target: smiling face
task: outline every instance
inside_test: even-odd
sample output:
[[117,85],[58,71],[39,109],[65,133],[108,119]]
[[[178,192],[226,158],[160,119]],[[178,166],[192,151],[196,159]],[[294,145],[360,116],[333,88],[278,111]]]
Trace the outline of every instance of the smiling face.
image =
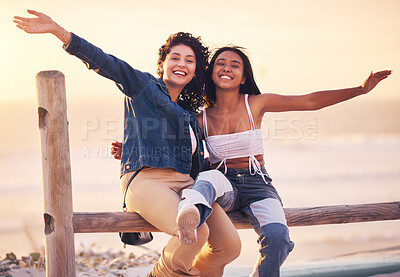
[[212,79],[217,89],[239,89],[240,85],[245,83],[244,71],[244,67],[242,58],[236,53],[232,51],[225,51],[220,54],[216,59],[214,65],[212,73]]
[[194,76],[196,68],[196,58],[192,48],[186,45],[180,44],[175,46],[171,47],[170,51],[167,55],[165,59],[160,65],[160,69],[163,73],[163,80],[167,86],[176,87],[182,87],[182,88],[192,80]]

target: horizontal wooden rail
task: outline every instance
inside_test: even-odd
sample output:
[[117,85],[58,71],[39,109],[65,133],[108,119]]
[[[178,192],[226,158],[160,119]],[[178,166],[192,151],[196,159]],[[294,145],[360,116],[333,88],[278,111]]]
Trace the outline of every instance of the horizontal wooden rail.
[[[396,220],[400,219],[400,201],[395,202],[367,204],[326,206],[305,208],[285,208],[284,210],[289,226],[306,226],[330,224],[335,224],[390,220]],[[123,232],[144,232],[148,231],[155,232],[159,231],[136,213],[128,212],[107,212],[85,213],[73,212],[73,225],[75,233]],[[237,211],[227,213],[237,229],[247,229],[252,228],[248,220],[242,212]]]

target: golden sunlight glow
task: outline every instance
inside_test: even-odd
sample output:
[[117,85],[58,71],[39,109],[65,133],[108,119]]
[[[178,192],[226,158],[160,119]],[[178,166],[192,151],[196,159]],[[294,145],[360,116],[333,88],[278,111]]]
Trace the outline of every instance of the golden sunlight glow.
[[[18,3],[9,0],[2,3],[1,18],[6,19],[0,27],[3,38],[8,39],[0,45],[2,58],[0,67],[1,89],[0,100],[23,98],[32,93],[32,81],[37,71],[45,69],[62,69],[73,78],[74,83],[83,84],[88,81],[84,68],[78,66],[76,61],[64,53],[58,41],[50,35],[27,35],[13,26],[12,19],[14,15],[29,16],[25,11],[27,6],[48,13],[52,18],[68,29],[80,35],[111,53],[123,58],[138,68],[154,73],[158,47],[169,34],[181,30],[188,31],[201,36],[206,43],[212,47],[233,43],[247,48],[253,63],[256,79],[263,92],[271,91],[288,94],[298,94],[320,89],[354,86],[360,84],[371,70],[391,69],[400,72],[400,25],[398,13],[400,2],[395,0],[382,2],[378,1],[322,1],[312,0],[279,2],[273,1],[249,1],[244,9],[241,1],[231,1],[229,8],[223,3],[206,0],[194,13],[191,5],[183,6],[179,16],[168,16],[175,11],[158,0],[147,3],[124,1],[118,8],[105,1],[97,1],[95,12],[89,3],[76,5],[72,4],[62,8],[50,1],[41,1],[40,5],[32,7],[32,3],[26,0]],[[399,97],[400,78],[393,75],[388,82],[383,83],[378,97],[388,98]],[[87,88],[93,91],[102,91],[102,81],[91,81]],[[69,91],[71,95],[81,95],[78,91]],[[12,94],[4,92],[13,90]]]
[[[400,0],[219,0],[181,1],[149,0],[88,1],[76,0],[63,1],[45,0],[1,0],[0,15],[0,256],[13,251],[19,256],[41,251],[44,239],[43,230],[42,176],[35,79],[37,72],[45,70],[60,70],[65,76],[66,83],[71,162],[74,196],[74,211],[120,211],[119,171],[120,163],[111,157],[110,146],[114,139],[122,140],[123,133],[123,95],[113,82],[88,70],[80,60],[66,53],[58,39],[48,34],[29,35],[16,28],[12,20],[15,15],[30,17],[25,9],[33,9],[47,14],[63,27],[140,70],[156,75],[158,50],[170,34],[183,30],[200,37],[211,49],[233,44],[247,48],[258,86],[262,92],[297,95],[316,91],[359,86],[372,71],[391,69],[394,73],[375,88],[371,93],[332,107],[313,112],[267,113],[262,121],[266,166],[286,206],[291,208],[313,206],[399,201],[400,189]],[[299,265],[304,261],[333,261],[349,258],[355,261],[364,256],[372,261],[369,254],[384,255],[383,250],[400,246],[399,221],[359,223],[311,227],[289,228],[296,246],[285,265]],[[243,251],[235,265],[226,268],[248,276],[258,253],[257,237],[253,229],[241,233]],[[121,249],[117,234],[96,236],[80,234],[75,236],[77,245],[85,245],[87,249]],[[157,242],[148,247],[155,252],[161,250],[169,237],[158,234]],[[250,265],[243,273],[237,265]],[[398,248],[396,262],[400,261]],[[388,258],[380,256],[377,261]]]

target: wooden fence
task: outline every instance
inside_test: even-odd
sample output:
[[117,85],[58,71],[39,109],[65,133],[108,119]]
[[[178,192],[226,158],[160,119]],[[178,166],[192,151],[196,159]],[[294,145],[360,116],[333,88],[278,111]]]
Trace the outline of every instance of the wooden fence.
[[[96,213],[73,212],[72,200],[71,172],[65,84],[64,75],[58,71],[42,71],[37,74],[36,81],[38,100],[39,125],[41,141],[41,153],[43,177],[45,237],[46,272],[47,276],[67,277],[76,276],[74,241],[74,233],[118,232],[123,231],[159,231],[135,213],[114,212]],[[303,208],[290,208],[284,209],[289,226],[303,226],[389,220],[400,220],[400,201],[395,202],[353,205],[344,205]],[[231,212],[227,213],[237,228],[241,229],[252,228],[242,212]]]

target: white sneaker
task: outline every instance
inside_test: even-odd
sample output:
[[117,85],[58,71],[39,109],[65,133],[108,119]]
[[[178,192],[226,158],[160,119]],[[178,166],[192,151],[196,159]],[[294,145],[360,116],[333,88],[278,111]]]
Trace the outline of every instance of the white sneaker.
[[178,212],[177,218],[178,234],[179,239],[183,245],[191,245],[197,242],[197,228],[200,222],[200,214],[196,206],[190,203],[185,199],[180,202]]

